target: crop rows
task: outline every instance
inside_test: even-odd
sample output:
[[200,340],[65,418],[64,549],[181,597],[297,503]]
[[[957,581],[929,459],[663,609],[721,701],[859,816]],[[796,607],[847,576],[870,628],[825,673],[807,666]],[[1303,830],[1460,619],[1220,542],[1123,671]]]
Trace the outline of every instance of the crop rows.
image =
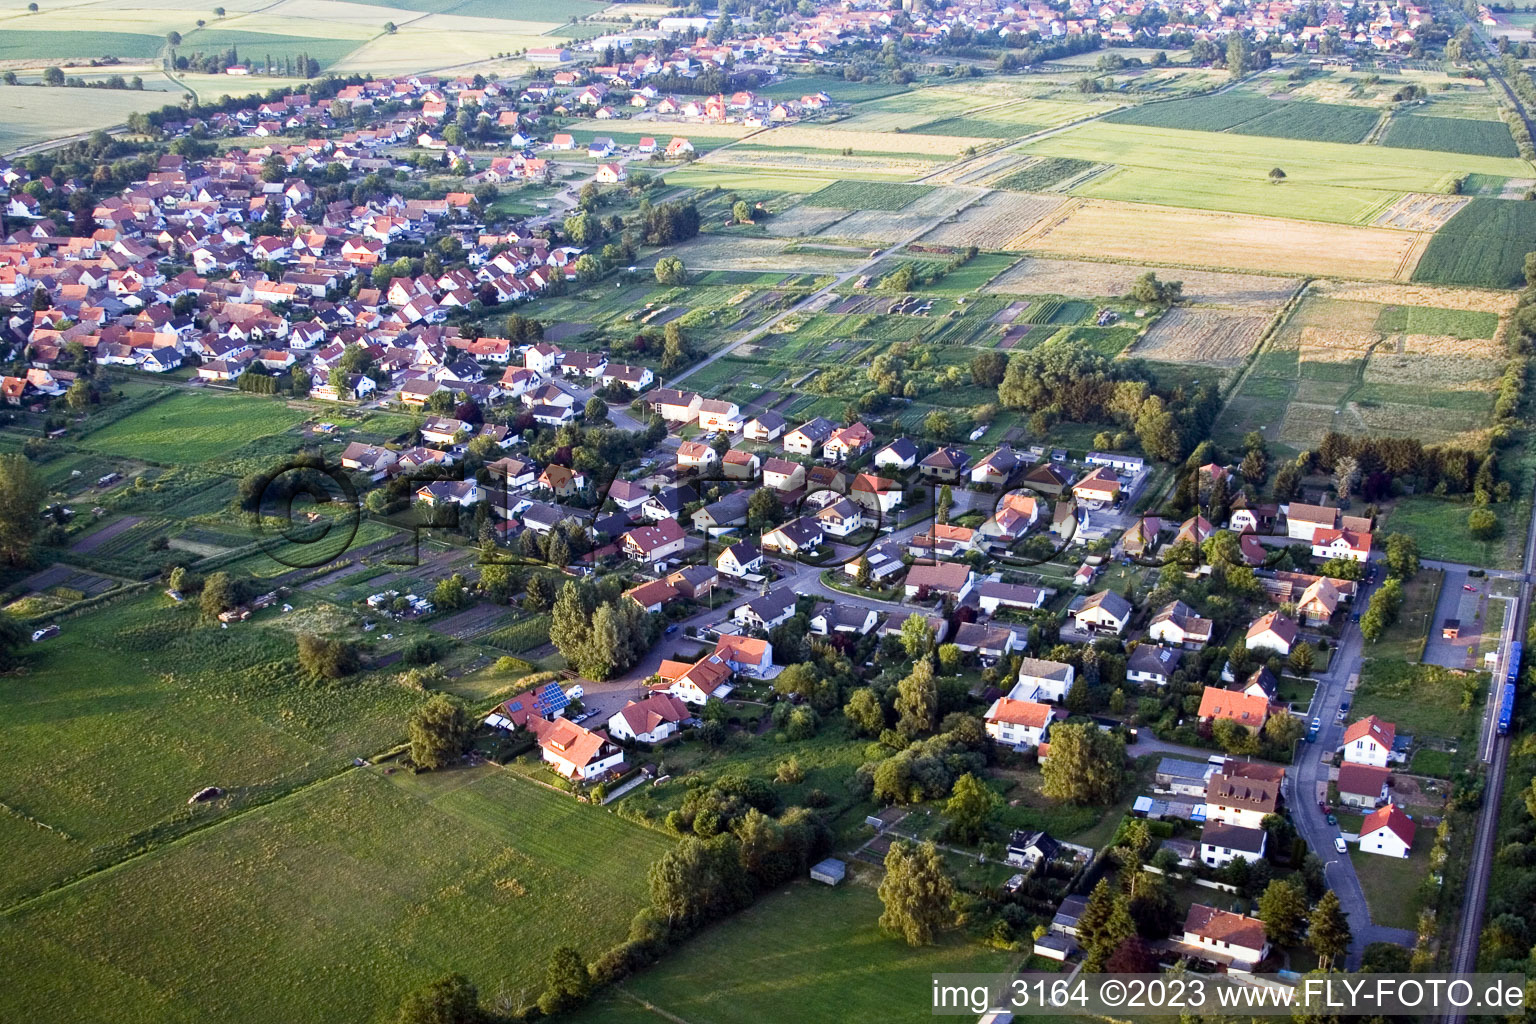
[[1014,191],[1044,191],[1069,178],[1077,176],[1095,165],[1092,161],[1066,157],[1046,157],[997,181],[994,187]]
[[1380,116],[1371,108],[1297,101],[1281,102],[1235,95],[1222,95],[1152,104],[1131,108],[1108,115],[1106,121],[1140,126],[1218,132],[1312,141],[1356,143],[1364,139]]
[[839,180],[828,185],[805,199],[804,205],[862,210],[899,211],[933,191],[934,186],[906,183],[886,183],[844,180]]
[[1523,283],[1525,254],[1531,249],[1531,239],[1536,237],[1536,204],[1475,198],[1434,235],[1414,271],[1413,281],[1449,285],[1494,288],[1516,287]]
[[1518,150],[1507,126],[1501,121],[1415,115],[1406,115],[1393,118],[1381,142],[1383,146],[1430,150],[1499,157],[1518,157]]
[[1039,126],[1034,125],[959,116],[929,122],[906,130],[911,133],[921,134],[987,138],[1019,138],[1040,130]]

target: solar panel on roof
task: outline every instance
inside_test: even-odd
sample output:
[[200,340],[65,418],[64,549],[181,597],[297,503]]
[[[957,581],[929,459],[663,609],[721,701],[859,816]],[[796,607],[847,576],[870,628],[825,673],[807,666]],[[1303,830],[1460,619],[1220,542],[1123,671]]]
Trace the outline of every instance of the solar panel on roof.
[[521,711],[523,706],[521,700],[516,700],[508,703],[507,707],[510,712],[516,712]]

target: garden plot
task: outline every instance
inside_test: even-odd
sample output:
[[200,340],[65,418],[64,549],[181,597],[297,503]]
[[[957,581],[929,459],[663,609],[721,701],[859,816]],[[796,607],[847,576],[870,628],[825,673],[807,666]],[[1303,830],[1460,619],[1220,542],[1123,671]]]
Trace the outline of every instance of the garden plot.
[[[786,245],[783,239],[736,236],[703,235],[672,248],[666,254],[679,256],[691,270],[776,271],[825,274],[850,272],[867,260],[867,252],[859,249],[817,248]],[[654,265],[654,259],[645,265]]]
[[763,220],[762,225],[769,235],[783,237],[807,237],[815,235],[831,227],[848,215],[849,211],[838,207],[818,207],[802,203],[782,213]]
[[91,553],[119,536],[132,530],[142,522],[142,517],[134,516],[125,516],[80,538],[69,549],[76,553]]
[[969,147],[984,147],[992,144],[994,140],[984,137],[933,135],[863,131],[842,131],[832,135],[824,128],[789,126],[763,132],[732,149],[738,152],[741,148],[760,146],[778,148],[837,151],[850,146],[856,154],[906,154],[950,158],[957,156]]
[[1009,244],[1032,251],[1244,271],[1370,279],[1408,280],[1430,235],[1384,229],[1235,214],[1201,212],[1127,202],[1088,200],[1069,207]]
[[991,293],[1032,295],[1049,294],[1069,294],[1100,297],[1121,297],[1127,295],[1138,277],[1150,270],[1163,280],[1181,280],[1186,303],[1217,305],[1274,311],[1284,304],[1296,287],[1296,282],[1289,278],[1189,270],[1168,267],[1030,257],[1026,257],[991,282],[984,290]]
[[949,187],[931,191],[898,210],[866,209],[852,213],[822,231],[820,236],[893,243],[907,240],[938,219],[950,217],[962,206],[981,194],[980,190]]
[[993,192],[949,221],[939,225],[922,239],[925,244],[956,246],[975,246],[982,249],[1005,248],[1012,239],[1054,212],[1066,201],[1066,197],[999,192]]
[[1176,308],[1168,311],[1126,354],[1130,356],[1170,362],[1195,363],[1229,369],[1240,366],[1261,338],[1268,322],[1268,317],[1235,315],[1196,309]]
[[903,210],[918,200],[924,198],[934,190],[932,186],[916,184],[885,184],[856,181],[838,181],[823,188],[803,201],[803,205],[814,207],[831,207],[845,210],[866,211],[877,210],[891,212]]
[[97,596],[118,586],[118,581],[104,575],[87,571],[62,563],[58,563],[23,580],[21,587],[25,593],[39,593],[57,588],[78,592],[85,597]]
[[432,632],[459,640],[472,640],[490,633],[510,622],[513,613],[507,608],[489,604],[478,604],[432,622],[428,627]]
[[1412,193],[1406,195],[1378,216],[1374,222],[1374,226],[1394,228],[1412,231],[1437,231],[1470,201],[1470,197],[1427,193]]

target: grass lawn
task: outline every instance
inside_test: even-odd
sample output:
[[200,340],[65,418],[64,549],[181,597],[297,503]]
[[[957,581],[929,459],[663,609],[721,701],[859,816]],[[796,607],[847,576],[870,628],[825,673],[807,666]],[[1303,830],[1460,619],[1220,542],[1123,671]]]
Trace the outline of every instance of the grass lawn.
[[[1483,542],[1468,536],[1467,517],[1473,506],[1431,496],[1412,496],[1395,501],[1382,528],[1414,536],[1423,557],[1492,568],[1517,568],[1519,561],[1519,541],[1524,533],[1511,521],[1499,536]],[[1507,506],[1493,506],[1496,512],[1507,512]]]
[[1277,690],[1279,701],[1293,703],[1303,710],[1309,706],[1315,694],[1317,687],[1317,683],[1314,679],[1289,676],[1281,676]]
[[1432,777],[1450,779],[1452,770],[1453,756],[1447,751],[1420,748],[1414,753],[1408,769],[1410,774],[1432,776]]
[[416,777],[374,769],[354,771],[39,900],[0,924],[0,947],[15,974],[0,996],[0,1016],[6,1019],[318,1022],[385,1019],[406,992],[452,969],[473,977],[487,995],[539,978],[554,946],[569,942],[591,957],[621,938],[630,917],[645,900],[645,867],[668,846],[665,837],[490,766]]
[[153,461],[189,463],[215,462],[254,440],[283,432],[306,420],[308,414],[290,408],[279,399],[246,395],[178,392],[88,435],[81,443],[84,448]]
[[1005,972],[1021,960],[1021,954],[987,950],[950,935],[935,946],[914,948],[879,932],[878,868],[852,863],[849,879],[836,889],[804,881],[774,893],[742,913],[703,932],[656,967],[631,978],[567,1020],[574,1024],[611,1024],[615,1021],[654,1024],[682,1020],[695,1024],[753,1024],[763,1021],[794,1021],[809,1024],[876,1024],[929,1017],[930,977],[934,972]]
[[[1431,736],[1469,741],[1478,721],[1479,707],[1487,691],[1487,673],[1477,673],[1475,677],[1437,666],[1409,664],[1372,656],[1363,663],[1361,679],[1350,714],[1350,722],[1373,714],[1395,724],[1399,735]],[[1477,696],[1468,712],[1461,709],[1464,684],[1470,680],[1477,686]]]
[[1350,856],[1370,910],[1373,924],[1406,929],[1415,929],[1420,903],[1417,894],[1418,886],[1429,873],[1429,855],[1433,840],[1432,831],[1421,825],[1416,834],[1412,852],[1408,858],[1397,858],[1361,851],[1357,845],[1351,845]]
[[[0,854],[8,868],[0,877],[0,905],[10,904],[84,871],[118,860],[152,842],[164,840],[294,790],[340,769],[355,756],[369,756],[403,739],[405,718],[420,695],[363,679],[344,686],[314,687],[299,681],[292,633],[252,622],[227,630],[201,626],[195,611],[154,592],[61,623],[62,635],[28,652],[26,670],[0,689],[0,800],[53,829],[31,827],[15,816],[0,816]],[[187,798],[209,784],[226,789],[225,799],[189,807]]]
[[1426,638],[1433,619],[1436,606],[1444,580],[1444,571],[1435,569],[1425,569],[1403,586],[1404,601],[1398,619],[1369,650],[1373,657],[1400,659],[1409,662],[1419,661],[1422,657]]

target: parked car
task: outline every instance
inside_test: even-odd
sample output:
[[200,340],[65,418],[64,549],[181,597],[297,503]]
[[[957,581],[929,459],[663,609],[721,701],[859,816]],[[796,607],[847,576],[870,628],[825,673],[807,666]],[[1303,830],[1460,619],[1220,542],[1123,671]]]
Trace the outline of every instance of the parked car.
[[1328,824],[1332,826],[1337,826],[1338,822],[1336,815],[1332,814],[1327,814],[1327,820]]
[[665,635],[671,635],[676,633],[679,627],[675,623],[666,627],[665,631]]
[[1334,842],[1334,849],[1340,854],[1347,854],[1347,845],[1342,837],[1335,837]]

